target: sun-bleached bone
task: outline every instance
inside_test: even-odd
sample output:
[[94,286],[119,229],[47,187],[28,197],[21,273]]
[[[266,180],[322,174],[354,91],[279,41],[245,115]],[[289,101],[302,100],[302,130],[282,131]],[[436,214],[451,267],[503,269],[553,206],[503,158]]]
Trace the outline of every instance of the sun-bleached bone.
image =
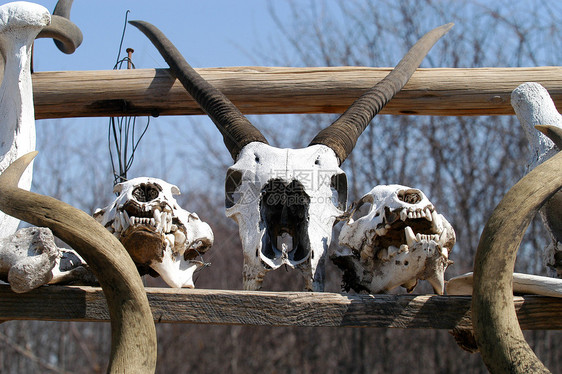
[[214,238],[212,230],[208,224],[200,220],[197,214],[188,212],[179,206],[174,196],[180,194],[178,187],[156,178],[140,177],[115,185],[114,192],[119,194],[117,198],[105,208],[96,210],[94,217],[120,240],[129,253],[142,274],[148,273],[154,276],[159,275],[171,287],[194,287],[193,273],[204,265],[199,257],[212,246]]
[[[513,293],[518,294],[526,295],[530,294],[561,298],[562,298],[562,280],[560,279],[535,275],[519,273],[513,273]],[[473,289],[473,273],[471,272],[450,279],[447,281],[446,288],[446,293],[449,295],[472,295]]]
[[444,294],[444,272],[450,263],[449,254],[456,240],[454,230],[446,219],[438,213],[433,205],[421,190],[401,185],[380,185],[375,187],[350,208],[349,217],[342,227],[339,237],[340,248],[333,252],[330,257],[344,272],[343,278],[344,288],[373,293],[386,292],[398,286],[404,286],[409,292],[413,290],[419,280],[427,280],[437,294]]
[[[40,31],[50,23],[50,14],[48,10],[40,5],[24,2],[12,2],[0,6],[0,53],[4,62],[4,73],[0,91],[0,173],[4,171],[11,163],[21,156],[35,149],[36,136],[35,131],[33,98],[31,74],[30,68],[32,43]],[[19,224],[19,220],[0,212],[0,237],[5,237],[15,233]],[[31,186],[32,168],[31,167],[23,174],[19,187],[29,190]]]
[[261,288],[263,277],[268,271],[284,264],[300,269],[305,276],[305,289],[322,292],[324,288],[324,266],[327,248],[331,238],[332,226],[337,216],[345,209],[347,192],[346,177],[339,167],[351,153],[359,137],[376,115],[408,81],[433,45],[452,28],[452,23],[435,28],[420,38],[388,75],[364,93],[333,123],[319,132],[310,142],[308,148],[292,150],[270,147],[266,138],[223,93],[202,77],[192,68],[172,42],[156,26],[144,21],[129,21],[149,38],[169,65],[172,73],[212,120],[223,137],[224,143],[236,163],[228,170],[225,185],[227,215],[238,221],[244,256],[243,280],[245,289],[252,290]]
[[96,281],[88,269],[83,259],[74,251],[57,247],[54,241],[54,237],[49,229],[40,227],[30,227],[21,229],[8,237],[0,238],[0,280],[8,282],[12,290],[19,293],[27,292],[40,286],[47,284],[77,282],[90,284]]
[[237,161],[227,172],[226,191],[226,215],[238,222],[244,257],[243,281],[245,290],[256,290],[260,288],[265,274],[284,265],[297,269],[304,275],[306,290],[322,291],[324,283],[324,271],[327,249],[331,241],[333,225],[337,217],[343,214],[346,204],[347,186],[345,174],[340,168],[333,150],[323,145],[316,145],[301,149],[279,149],[260,142],[255,142],[247,145],[241,152]]
[[[528,140],[531,153],[528,159],[528,171],[555,155],[559,150],[553,142],[545,135],[535,129],[535,125],[549,125],[562,128],[562,116],[557,110],[547,90],[538,83],[528,82],[522,84],[512,91],[511,103]],[[543,252],[543,262],[548,270],[562,279],[562,215],[559,211],[562,207],[562,192],[558,191],[541,209],[540,215],[550,237],[550,242]]]

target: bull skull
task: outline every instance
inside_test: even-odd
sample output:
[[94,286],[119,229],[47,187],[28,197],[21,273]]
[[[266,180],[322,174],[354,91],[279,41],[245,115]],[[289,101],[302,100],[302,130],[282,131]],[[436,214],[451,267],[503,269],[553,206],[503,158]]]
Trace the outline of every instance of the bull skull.
[[[81,34],[79,29],[68,20],[72,1],[60,1],[52,17],[46,8],[36,4],[21,1],[0,5],[0,66],[3,76],[0,92],[0,173],[19,157],[35,149],[36,136],[35,132],[34,111],[31,71],[31,56],[32,44],[36,37],[50,37],[60,40],[60,48],[65,48],[67,53],[72,53],[81,41]],[[6,237],[14,233],[17,229],[20,220],[0,212],[0,237]],[[31,166],[22,177],[19,186],[27,190],[31,188],[32,172]]]
[[326,251],[331,239],[333,225],[337,217],[343,214],[346,204],[347,186],[345,173],[340,169],[332,150],[324,145],[316,145],[301,149],[278,149],[263,143],[256,142],[248,145],[242,150],[236,163],[228,169],[226,183],[226,215],[238,223],[244,254],[244,283],[246,289],[259,289],[264,276],[268,271],[276,269],[285,264],[302,272],[305,279],[307,289],[314,289],[314,283],[322,283],[323,271]]
[[158,274],[171,287],[193,287],[193,272],[204,265],[199,259],[200,255],[208,250],[213,244],[213,232],[208,224],[200,220],[198,216],[181,208],[174,197],[180,193],[178,187],[156,178],[140,177],[116,185],[114,191],[118,196],[110,205],[95,212],[93,217],[117,237],[129,253],[142,274],[148,273],[154,275]]
[[[284,264],[301,269],[305,274],[305,286],[307,290],[322,291],[326,251],[331,239],[332,226],[346,204],[346,190],[345,175],[339,167],[353,149],[358,138],[373,118],[384,106],[407,82],[434,43],[451,28],[452,24],[442,26],[428,33],[415,45],[388,76],[364,94],[336,121],[317,135],[307,148],[295,150],[281,149],[269,146],[265,138],[220,91],[206,81],[192,69],[172,43],[155,27],[147,22],[130,21],[151,40],[170,66],[172,72],[213,121],[223,136],[224,142],[235,163],[228,171],[226,183],[226,214],[237,221],[244,254],[244,288],[250,290],[260,289],[265,273]],[[305,169],[304,178],[299,172],[301,168]],[[296,199],[300,201],[297,205],[289,203]],[[324,175],[330,182],[321,180]],[[317,179],[309,180],[310,175]]]
[[381,185],[374,188],[360,199],[352,208],[350,216],[340,232],[339,243],[352,251],[337,252],[331,258],[344,272],[344,286],[348,291],[350,287],[358,292],[363,290],[373,293],[385,292],[401,285],[411,292],[417,284],[419,278],[428,280],[437,294],[444,294],[444,272],[450,263],[449,254],[456,240],[454,231],[446,219],[436,211],[433,205],[421,190],[399,185]]

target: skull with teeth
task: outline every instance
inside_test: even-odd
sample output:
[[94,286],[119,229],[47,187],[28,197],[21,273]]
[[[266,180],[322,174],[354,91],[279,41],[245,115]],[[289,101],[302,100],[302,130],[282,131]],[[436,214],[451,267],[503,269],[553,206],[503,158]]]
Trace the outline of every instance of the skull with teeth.
[[401,285],[411,292],[417,284],[418,279],[428,280],[436,293],[443,294],[445,269],[452,263],[449,259],[449,253],[456,240],[454,231],[446,219],[439,213],[421,190],[400,185],[381,185],[374,188],[350,208],[350,216],[340,232],[339,244],[344,247],[333,254],[332,259],[344,272],[344,288],[373,293],[385,292]]
[[197,215],[181,208],[174,197],[180,193],[178,187],[156,178],[140,177],[116,185],[114,191],[118,196],[112,204],[95,212],[94,217],[120,240],[129,253],[142,274],[160,275],[170,287],[194,287],[192,278],[194,271],[204,265],[198,258],[212,246],[214,237],[210,226],[199,219]]
[[226,215],[238,222],[244,255],[244,288],[250,290],[260,289],[265,274],[284,265],[298,270],[303,274],[306,290],[322,291],[323,287],[324,271],[327,249],[331,241],[333,224],[345,211],[347,192],[347,183],[346,176],[340,168],[332,150],[322,145],[317,145],[301,149],[281,149],[257,142],[248,145],[241,153],[237,162],[228,171],[225,187],[226,193]]
[[[324,266],[327,249],[330,243],[333,224],[345,206],[346,196],[345,174],[339,167],[353,150],[359,137],[374,117],[403,87],[420,64],[435,42],[451,28],[452,24],[443,25],[425,34],[408,52],[393,71],[358,98],[337,120],[317,134],[305,149],[283,149],[270,146],[266,138],[221,91],[203,78],[190,66],[177,49],[158,28],[145,21],[130,21],[133,25],[141,30],[154,44],[170,67],[171,71],[192,97],[212,120],[223,137],[224,143],[235,163],[228,171],[225,185],[226,199],[226,214],[238,222],[244,255],[244,289],[255,290],[261,288],[264,274],[285,264],[300,269],[305,276],[305,288],[314,291],[322,291],[324,287]],[[281,173],[279,178],[274,174]]]

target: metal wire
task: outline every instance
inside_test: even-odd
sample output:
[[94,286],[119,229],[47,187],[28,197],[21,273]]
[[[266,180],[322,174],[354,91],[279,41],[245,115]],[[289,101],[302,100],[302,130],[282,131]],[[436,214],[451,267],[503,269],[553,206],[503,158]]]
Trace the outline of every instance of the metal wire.
[[[142,139],[146,133],[150,124],[150,117],[147,117],[147,122],[137,138],[138,131],[136,129],[137,126],[136,117],[126,117],[110,117],[108,128],[108,142],[109,152],[114,180],[114,185],[123,182],[127,180],[127,174],[133,165],[135,154]],[[127,62],[127,68],[135,68],[131,57],[133,50],[127,49],[128,57],[120,58],[127,25],[129,10],[127,10],[116,62],[113,68],[115,70],[121,69],[124,63]]]

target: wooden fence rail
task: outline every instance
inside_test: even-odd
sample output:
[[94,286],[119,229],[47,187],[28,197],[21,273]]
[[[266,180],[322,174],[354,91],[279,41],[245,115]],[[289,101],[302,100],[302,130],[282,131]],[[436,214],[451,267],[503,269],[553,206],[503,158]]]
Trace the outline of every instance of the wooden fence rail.
[[[187,94],[182,86],[172,78],[167,69],[140,69],[136,70],[38,72],[33,74],[36,119],[80,117],[98,117],[132,115],[183,115],[202,114],[198,106]],[[389,68],[344,67],[315,68],[247,67],[197,69],[203,76],[222,91],[246,114],[327,113],[341,113],[362,93],[381,79],[389,72]],[[557,105],[562,108],[562,67],[523,68],[419,69],[404,88],[383,110],[381,114],[411,114],[449,116],[454,115],[508,115],[514,113],[510,103],[511,91],[522,83],[530,81],[538,82],[546,88]]]
[[[471,329],[470,296],[406,295],[350,295],[334,293],[239,291],[192,289],[146,288],[155,322],[170,323],[226,324],[242,325],[328,327],[370,327],[393,328]],[[5,284],[0,289],[0,320],[109,321],[109,316],[104,295],[100,288],[71,286],[53,286],[43,287],[24,294],[16,294]],[[562,329],[562,319],[559,314],[562,309],[562,299],[539,296],[513,297],[521,327],[525,330]]]

